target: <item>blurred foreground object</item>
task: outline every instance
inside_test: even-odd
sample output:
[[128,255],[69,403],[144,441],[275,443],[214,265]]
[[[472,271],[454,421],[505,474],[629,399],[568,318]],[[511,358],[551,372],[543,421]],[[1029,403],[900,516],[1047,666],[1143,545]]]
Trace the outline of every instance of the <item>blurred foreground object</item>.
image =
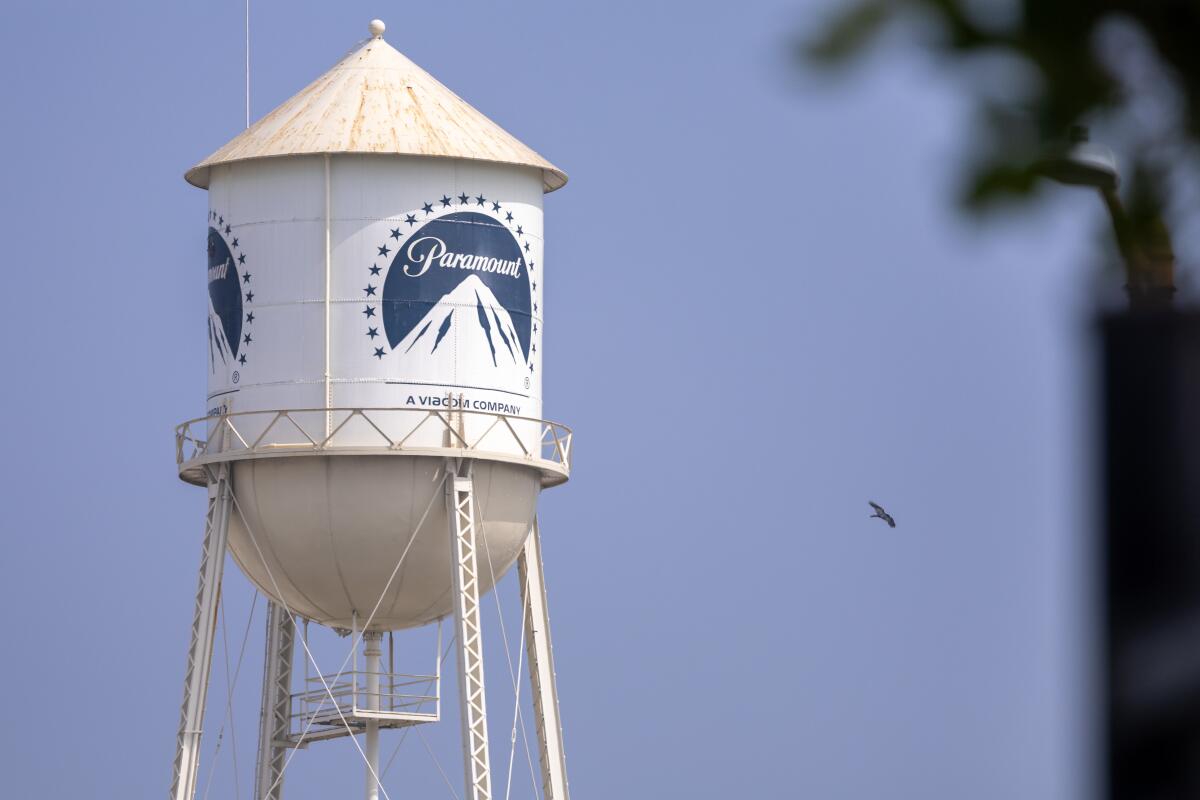
[[[1044,144],[1083,124],[1099,128],[1127,166],[1122,184],[1124,203],[1118,198],[1116,182],[1100,189],[1113,216],[1126,271],[1134,270],[1128,283],[1133,304],[1151,297],[1162,303],[1163,288],[1173,283],[1167,272],[1172,257],[1163,219],[1172,220],[1181,241],[1192,241],[1200,211],[1200,195],[1191,189],[1200,179],[1200,0],[858,0],[848,3],[831,3],[826,23],[802,35],[796,49],[804,64],[824,68],[842,67],[864,56],[889,28],[934,56],[940,73],[970,94],[975,111],[973,128],[962,139],[963,207],[974,213],[1003,200],[1019,202],[1030,198],[1040,183]],[[1087,182],[1103,176],[1094,173],[1063,177]]]
[[1174,275],[1175,258],[1168,231],[1159,214],[1155,214],[1152,223],[1137,226],[1125,208],[1117,191],[1120,181],[1115,154],[1107,148],[1090,141],[1087,127],[1075,126],[1067,145],[1050,153],[1033,166],[1038,174],[1065,185],[1097,189],[1109,214],[1117,244],[1121,254],[1126,280],[1125,287],[1132,309],[1145,309],[1170,305],[1175,292]]
[[1099,563],[1106,606],[1103,613],[1106,702],[1106,755],[1108,796],[1115,800],[1200,797],[1200,312],[1157,312],[1112,314],[1103,321],[1103,363],[1106,530]]
[[[1131,311],[1105,317],[1102,328],[1105,529],[1098,566],[1103,592],[1104,751],[1106,796],[1114,800],[1200,799],[1200,312],[1169,309],[1174,287],[1174,256],[1165,221],[1171,220],[1187,259],[1200,208],[1200,26],[1200,0],[857,0],[829,5],[832,16],[816,34],[805,35],[796,50],[808,66],[841,67],[866,53],[889,27],[935,56],[939,76],[970,94],[975,112],[974,129],[962,136],[963,207],[974,214],[1000,201],[1026,202],[1047,178],[1099,191],[1111,216],[1124,267]],[[1128,166],[1119,182],[1112,153],[1077,140],[1049,161],[1043,146],[1082,124],[1099,128]]]

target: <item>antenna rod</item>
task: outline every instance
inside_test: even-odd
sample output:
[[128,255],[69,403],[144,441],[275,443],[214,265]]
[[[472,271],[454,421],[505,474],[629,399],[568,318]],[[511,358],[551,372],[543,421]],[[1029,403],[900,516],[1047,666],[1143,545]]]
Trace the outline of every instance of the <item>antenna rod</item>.
[[250,0],[245,0],[245,112],[245,126],[247,129],[250,125]]

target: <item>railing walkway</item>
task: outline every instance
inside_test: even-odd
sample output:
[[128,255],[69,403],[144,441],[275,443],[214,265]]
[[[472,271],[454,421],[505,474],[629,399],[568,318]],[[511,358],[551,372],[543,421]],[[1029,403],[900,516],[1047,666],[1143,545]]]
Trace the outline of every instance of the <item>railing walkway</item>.
[[569,478],[572,434],[567,426],[539,419],[468,410],[408,408],[310,408],[239,412],[190,420],[176,427],[176,459],[181,479],[193,484],[206,485],[206,466],[224,461],[304,455],[411,455],[486,459],[525,465],[541,470],[544,487],[563,483]]
[[393,728],[438,721],[440,717],[440,676],[378,673],[379,691],[373,693],[366,688],[367,672],[346,672],[336,675],[308,678],[306,691],[293,695],[289,739],[292,744],[340,737],[363,729],[368,719],[378,721],[380,728]]

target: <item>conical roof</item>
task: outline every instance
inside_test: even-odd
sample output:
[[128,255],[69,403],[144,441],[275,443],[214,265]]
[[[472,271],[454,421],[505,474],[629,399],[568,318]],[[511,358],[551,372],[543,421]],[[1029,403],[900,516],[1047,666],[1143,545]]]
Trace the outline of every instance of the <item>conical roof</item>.
[[355,153],[457,158],[527,166],[542,169],[544,190],[548,193],[566,184],[567,175],[464,101],[382,39],[383,24],[375,20],[371,26],[372,37],[338,64],[186,173],[186,181],[200,188],[208,188],[211,166],[261,158],[332,153]]

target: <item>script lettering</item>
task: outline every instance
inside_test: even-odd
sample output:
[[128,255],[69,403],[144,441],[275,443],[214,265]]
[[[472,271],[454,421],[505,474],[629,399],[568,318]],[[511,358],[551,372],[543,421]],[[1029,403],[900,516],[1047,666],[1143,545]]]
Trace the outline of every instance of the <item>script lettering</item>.
[[502,260],[477,254],[452,252],[448,250],[443,240],[433,236],[427,236],[411,241],[405,252],[408,262],[403,269],[404,274],[410,277],[421,277],[436,263],[440,268],[463,269],[495,273],[517,278],[521,275],[521,260]]
[[[410,263],[405,265],[404,274],[410,277],[419,277],[425,273],[436,259],[445,253],[445,244],[439,238],[428,236],[412,241],[407,248],[407,256]],[[418,253],[418,246],[426,242],[430,243],[423,253]],[[419,271],[415,272],[410,271],[411,266],[420,265]]]
[[217,280],[223,280],[226,276],[229,267],[231,263],[231,258],[227,258],[225,262],[215,266],[208,267],[208,280],[210,283]]

